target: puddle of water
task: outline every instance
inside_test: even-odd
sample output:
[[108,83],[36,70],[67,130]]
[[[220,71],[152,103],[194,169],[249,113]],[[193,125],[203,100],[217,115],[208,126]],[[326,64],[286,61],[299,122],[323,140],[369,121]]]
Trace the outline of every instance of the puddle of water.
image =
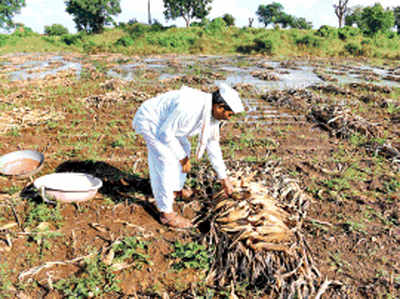
[[14,81],[20,80],[35,79],[41,79],[48,75],[54,75],[61,71],[72,69],[76,69],[76,75],[79,76],[81,69],[81,64],[76,62],[67,61],[66,62],[62,56],[54,56],[48,60],[39,61],[41,60],[33,61],[28,61],[16,67],[21,69],[9,73],[9,80]]

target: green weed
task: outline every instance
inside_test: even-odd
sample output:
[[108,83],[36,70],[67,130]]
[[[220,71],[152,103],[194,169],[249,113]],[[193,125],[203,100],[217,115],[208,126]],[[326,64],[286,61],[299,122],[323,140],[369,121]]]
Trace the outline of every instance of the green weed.
[[46,203],[37,204],[30,202],[29,205],[29,212],[26,218],[24,223],[25,227],[36,226],[42,222],[48,222],[50,221],[55,222],[56,226],[58,227],[62,226],[62,222],[63,218],[60,212],[59,204],[53,208],[49,207]]
[[115,253],[115,260],[121,262],[127,259],[133,259],[136,265],[136,267],[140,269],[144,263],[145,264],[152,265],[152,262],[149,260],[150,258],[146,253],[148,249],[148,242],[143,241],[135,237],[127,237],[117,243],[112,247]]
[[120,289],[118,285],[119,281],[116,279],[116,275],[101,261],[99,256],[86,259],[84,267],[79,272],[79,274],[75,274],[68,278],[59,280],[54,286],[56,290],[63,294],[67,298],[87,298],[100,297],[114,292],[118,292]]
[[178,270],[186,269],[188,268],[200,270],[209,270],[211,261],[211,257],[205,246],[199,244],[195,242],[184,243],[176,242],[174,244],[174,252],[171,253],[171,257],[177,260],[173,264],[173,269]]

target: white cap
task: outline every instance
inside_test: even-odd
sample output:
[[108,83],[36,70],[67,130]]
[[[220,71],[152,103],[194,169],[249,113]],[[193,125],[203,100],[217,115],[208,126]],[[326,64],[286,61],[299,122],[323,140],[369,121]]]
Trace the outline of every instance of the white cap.
[[219,89],[219,91],[221,96],[225,101],[234,113],[239,113],[244,111],[244,108],[241,100],[239,96],[238,92],[225,83],[220,82],[216,84]]

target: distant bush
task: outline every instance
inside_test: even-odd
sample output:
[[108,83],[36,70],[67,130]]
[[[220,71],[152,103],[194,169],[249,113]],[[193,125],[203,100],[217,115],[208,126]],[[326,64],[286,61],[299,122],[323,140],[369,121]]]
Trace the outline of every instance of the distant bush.
[[227,25],[223,19],[221,18],[215,18],[209,23],[205,26],[205,31],[212,34],[226,30]]
[[130,36],[124,36],[122,37],[115,42],[116,45],[121,46],[128,47],[134,45],[135,42],[134,41]]
[[61,36],[61,41],[68,45],[77,45],[81,43],[84,35],[82,34],[66,34]]
[[352,37],[356,36],[360,34],[360,30],[357,28],[349,26],[345,26],[343,27],[338,29],[338,37],[342,40],[346,40],[350,37]]
[[299,37],[296,41],[296,45],[300,46],[304,46],[309,48],[313,47],[316,48],[320,48],[322,44],[321,39],[310,34],[308,34],[300,38]]
[[107,52],[107,46],[103,44],[97,44],[93,41],[87,41],[83,43],[82,48],[85,53],[90,54],[96,54],[98,53]]
[[224,14],[222,18],[225,22],[227,26],[233,26],[235,23],[235,19],[231,14],[225,13],[227,14]]
[[175,31],[175,34],[168,33],[164,33],[149,35],[145,38],[149,43],[153,45],[158,45],[165,48],[172,48],[182,50],[187,49],[194,44],[197,37],[189,31]]
[[36,36],[34,35],[38,36],[38,34],[34,32],[33,31],[32,29],[28,27],[23,25],[19,25],[14,31],[11,35],[13,37],[21,37]]
[[315,35],[320,37],[327,38],[333,38],[337,37],[337,29],[333,27],[326,25],[322,25],[315,33]]
[[257,53],[258,52],[271,55],[274,47],[274,46],[272,41],[268,39],[267,40],[263,39],[256,38],[254,41],[254,49]]
[[356,43],[352,42],[348,43],[347,43],[344,47],[346,51],[350,54],[354,56],[358,56],[362,55],[362,50],[360,45]]
[[135,23],[133,24],[125,27],[127,28],[123,29],[134,39],[138,38],[144,35],[145,33],[153,31],[152,30],[152,26],[147,24],[139,23]]
[[6,44],[8,39],[9,39],[8,35],[4,34],[0,34],[0,47],[4,46]]
[[67,28],[60,24],[54,24],[50,26],[45,26],[44,29],[45,34],[49,35],[50,36],[60,36],[65,34],[69,34],[69,32]]

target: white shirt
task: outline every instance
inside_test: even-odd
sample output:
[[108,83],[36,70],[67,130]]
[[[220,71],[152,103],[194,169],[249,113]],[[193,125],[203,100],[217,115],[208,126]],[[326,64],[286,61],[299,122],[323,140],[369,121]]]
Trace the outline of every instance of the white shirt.
[[[211,94],[187,87],[183,87],[179,90],[171,91],[152,98],[144,102],[138,110],[132,123],[133,127],[137,133],[149,132],[166,145],[175,153],[177,159],[181,160],[187,156],[190,157],[191,147],[187,137],[200,134],[204,121],[208,121],[210,129],[210,136],[206,136],[206,149],[211,163],[214,169],[217,173],[219,179],[226,179],[226,168],[223,159],[221,149],[219,143],[219,126],[220,122],[212,117],[210,110],[206,115],[204,112],[205,108],[211,109],[211,104],[212,98]],[[208,119],[204,120],[205,114]]]

